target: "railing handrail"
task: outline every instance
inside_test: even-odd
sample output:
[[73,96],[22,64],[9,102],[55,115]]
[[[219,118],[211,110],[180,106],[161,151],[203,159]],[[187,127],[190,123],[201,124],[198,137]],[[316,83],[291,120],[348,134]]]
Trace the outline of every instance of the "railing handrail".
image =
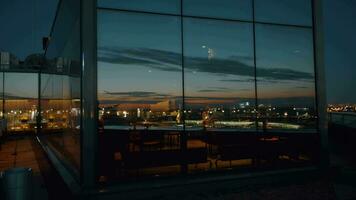
[[328,112],[329,115],[343,115],[352,116],[356,117],[356,112]]
[[[354,112],[330,112],[328,113],[329,117],[329,122],[335,124],[345,126],[345,127],[356,128],[356,113]],[[336,120],[335,117],[338,116],[338,117]]]

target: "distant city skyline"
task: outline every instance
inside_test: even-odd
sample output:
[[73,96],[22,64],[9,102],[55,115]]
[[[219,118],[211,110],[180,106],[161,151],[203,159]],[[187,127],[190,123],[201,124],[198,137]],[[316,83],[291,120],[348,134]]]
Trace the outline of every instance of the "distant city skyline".
[[[355,22],[349,19],[355,19],[355,13],[352,12],[352,8],[356,8],[356,2],[348,0],[339,1],[325,0],[325,16],[326,60],[326,70],[328,103],[356,103],[356,94],[346,91],[351,91],[356,84],[356,80],[352,80],[352,75],[356,74],[355,62],[352,58],[352,53],[356,45],[353,46],[349,44],[356,44],[355,40],[352,36],[356,31],[354,27]],[[41,45],[41,40],[42,36],[48,35],[53,21],[57,1],[52,1],[36,0],[23,2],[18,0],[8,2],[4,2],[0,3],[0,22],[7,25],[7,31],[0,32],[0,51],[8,51],[12,53],[22,60],[28,55],[34,53],[42,52]],[[204,94],[213,93],[218,96],[219,92],[222,90],[226,91],[231,88],[205,87],[195,91]],[[243,95],[245,88],[233,88],[240,93],[242,98],[249,98],[252,94],[247,94]],[[29,79],[23,79],[21,85],[26,85],[25,93],[29,91]],[[108,88],[107,92],[119,92],[118,88],[112,89]],[[20,94],[22,90],[15,84],[14,87]],[[189,53],[192,55],[200,56],[198,51]],[[128,91],[136,92],[139,90],[124,88]],[[252,62],[248,60],[243,61],[247,66]],[[230,56],[220,52],[224,59]],[[12,15],[15,13],[22,13],[22,15]],[[346,38],[342,34],[351,36]],[[9,18],[13,23],[8,23]],[[172,52],[181,51],[177,49]],[[249,56],[243,54],[240,56]],[[341,41],[340,38],[345,38]],[[199,69],[192,69],[193,71]],[[218,84],[211,84],[215,86]]]

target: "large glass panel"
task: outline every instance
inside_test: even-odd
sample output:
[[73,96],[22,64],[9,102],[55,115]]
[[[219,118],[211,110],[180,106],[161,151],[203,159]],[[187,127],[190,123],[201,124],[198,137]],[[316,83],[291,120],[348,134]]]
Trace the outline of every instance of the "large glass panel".
[[220,1],[214,0],[183,0],[183,15],[204,17],[217,18],[229,19],[240,20],[252,20],[252,0],[218,0]]
[[15,73],[5,72],[5,84],[4,88],[5,98],[5,117],[7,120],[7,129],[9,134],[12,134],[28,132],[34,132],[36,123],[37,110],[38,100],[37,102],[38,94],[38,73]]
[[125,10],[145,11],[148,12],[166,13],[171,14],[180,14],[180,0],[98,0],[98,7],[107,8],[113,8]]
[[313,47],[313,34],[311,29],[278,26],[260,25],[256,25],[256,50],[257,54],[256,58],[257,62],[258,97],[259,111],[261,117],[262,129],[278,129],[291,130],[295,131],[309,129],[316,129],[315,96],[314,62]]
[[259,22],[264,22],[275,23],[286,24],[297,25],[312,26],[312,15],[311,0],[255,0],[255,20]]
[[182,128],[182,79],[180,29],[180,17],[99,10],[98,15],[98,92],[100,125],[99,142],[100,172],[101,178],[128,178],[139,175],[146,176],[176,173],[179,172],[182,159],[180,148],[180,135]]
[[206,20],[185,18],[184,22],[185,88],[185,102],[187,111],[186,116],[186,126],[189,127],[236,129],[253,129],[254,125],[253,119],[254,119],[255,90],[254,77],[253,42],[252,23],[227,22],[214,20]]
[[259,138],[259,159],[260,163],[264,163],[268,166],[271,165],[275,168],[295,166],[307,165],[318,160],[319,140],[316,131],[315,90],[313,40],[313,32],[311,28],[301,28],[288,26],[268,25],[256,24],[256,57],[257,79],[258,125],[259,130],[262,134]]
[[46,138],[54,148],[58,151],[73,165],[78,169],[80,165],[80,126],[80,77],[71,77],[67,75],[49,74],[42,74],[41,77],[42,84],[41,89],[42,127],[42,133],[47,135]]
[[[254,28],[252,21],[252,1],[223,1],[219,2],[192,0],[183,0],[183,16],[166,15],[147,13],[152,12],[179,14],[179,10],[171,12],[155,6],[155,1],[150,5],[136,1],[108,1],[100,0],[98,11],[98,48],[99,152],[99,181],[107,182],[108,179],[128,179],[176,174],[180,172],[187,173],[243,167],[258,168],[266,166],[272,168],[288,167],[308,163],[315,158],[317,143],[316,127],[313,37],[312,28],[258,24]],[[258,18],[260,22],[296,24],[294,21],[275,21]],[[305,131],[312,134],[298,134]],[[276,7],[280,6],[276,0]],[[104,8],[118,8],[117,10]]]
[[[2,66],[0,66],[0,118],[1,120],[3,119],[4,115],[4,93],[3,82],[4,78],[3,80],[4,73],[2,72],[3,70],[2,71]],[[4,129],[4,127],[3,120],[2,123],[0,126],[3,131]]]
[[60,4],[55,23],[52,32],[50,44],[46,52],[47,63],[43,66],[41,73],[41,99],[42,117],[41,126],[42,137],[61,159],[72,172],[78,177],[80,166],[80,136],[81,114],[80,110],[81,104],[81,90],[80,33],[80,5],[80,0],[62,0]]
[[[184,50],[185,102],[185,123],[188,136],[188,149],[200,148],[205,147],[209,149],[209,162],[204,166],[196,167],[192,166],[192,170],[212,168],[211,162],[219,157],[224,156],[221,147],[227,146],[227,142],[231,145],[241,143],[244,145],[251,145],[243,133],[249,130],[255,130],[255,85],[254,76],[255,72],[254,63],[253,40],[253,27],[251,23],[231,22],[227,21],[184,18]],[[220,167],[229,166],[231,162],[219,162],[224,159],[217,159],[215,167]],[[232,164],[243,165],[251,162],[238,162]],[[245,137],[237,138],[236,134],[244,135]],[[253,155],[246,155],[248,160]],[[214,152],[213,149],[219,149]]]

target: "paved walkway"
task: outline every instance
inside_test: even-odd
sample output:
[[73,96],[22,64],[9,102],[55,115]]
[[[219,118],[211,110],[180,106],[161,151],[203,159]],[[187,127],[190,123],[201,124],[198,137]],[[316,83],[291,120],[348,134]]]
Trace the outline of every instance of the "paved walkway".
[[10,139],[2,143],[0,151],[0,171],[4,171],[8,169],[13,168],[20,167],[31,168],[33,172],[33,199],[40,200],[47,200],[48,197],[45,185],[43,179],[41,175],[39,166],[35,154],[33,142],[35,142],[32,137],[19,137],[17,138]]
[[31,138],[19,138],[15,139],[12,139],[7,141],[2,144],[2,147],[0,151],[0,171],[2,171],[10,168],[19,167],[23,167],[32,168],[32,169],[35,175],[36,174],[40,173],[39,167],[33,150],[32,143],[33,142]]

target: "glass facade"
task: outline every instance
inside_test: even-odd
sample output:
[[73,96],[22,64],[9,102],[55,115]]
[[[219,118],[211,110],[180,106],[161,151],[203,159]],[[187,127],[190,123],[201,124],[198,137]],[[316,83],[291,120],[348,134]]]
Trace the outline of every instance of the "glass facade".
[[[225,0],[218,1],[206,0],[96,0],[95,19],[90,23],[82,22],[95,15],[87,15],[90,6],[87,1],[71,0],[61,0],[59,5],[44,58],[35,57],[27,61],[25,67],[18,65],[10,67],[1,63],[0,90],[2,97],[0,114],[6,119],[8,131],[17,132],[27,130],[37,133],[40,140],[48,146],[82,185],[87,180],[85,175],[96,176],[89,188],[99,183],[202,173],[245,169],[250,170],[283,169],[316,164],[320,156],[320,127],[316,94],[316,69],[312,4],[311,0],[288,1],[284,0]],[[87,80],[92,81],[94,88],[89,88]]]
[[308,0],[267,0],[269,1],[263,0],[254,0],[254,4],[255,20],[258,22],[273,23],[289,25],[294,25],[307,26],[311,27],[313,23],[312,16],[312,2],[314,1]]
[[[4,100],[5,102],[4,95],[4,87],[3,89],[4,83],[3,85],[4,77],[4,73],[2,71],[2,66],[0,66],[1,70],[0,75],[0,97],[1,95],[0,104],[0,117],[3,121],[4,117]],[[1,128],[4,129],[4,127]]]
[[41,137],[63,160],[74,174],[79,177],[81,161],[81,136],[81,70],[80,23],[80,1],[64,0],[59,3],[59,11],[56,18],[51,35],[50,44],[46,51],[46,63],[43,65],[40,76],[40,83],[41,125]]
[[58,2],[56,15],[47,42],[43,41],[45,53],[37,53],[29,55],[24,60],[19,60],[16,56],[9,52],[0,52],[0,92],[1,96],[0,107],[1,126],[2,132],[5,128],[5,136],[22,135],[30,134],[36,136],[41,145],[45,146],[44,150],[51,150],[73,177],[76,182],[81,182],[82,158],[82,109],[82,75],[83,69],[82,54],[81,7],[83,2],[79,0],[60,0]]
[[260,119],[259,121],[260,125],[263,129],[279,129],[301,131],[304,129],[316,130],[315,93],[315,85],[313,43],[313,34],[311,29],[307,28],[301,28],[265,25],[259,25],[256,25],[256,55],[258,111]]
[[38,74],[37,70],[39,61],[44,57],[36,54],[29,55],[21,64],[15,56],[8,52],[0,52],[1,56],[0,58],[1,66],[0,84],[1,100],[0,107],[1,105],[1,118],[3,119],[2,124],[3,129],[6,129],[7,135],[12,135],[31,134],[35,132],[37,127],[36,128],[38,109]]
[[10,134],[22,133],[27,132],[34,132],[36,124],[37,111],[38,101],[38,73],[22,73],[4,72],[4,86],[5,102],[4,109],[5,117],[7,120],[7,129]]
[[131,1],[133,2],[99,0],[97,12],[98,77],[99,123],[99,180],[118,179],[164,176],[181,173],[192,173],[249,167],[255,169],[271,166],[278,168],[307,164],[314,161],[317,145],[317,120],[315,94],[314,49],[311,2],[307,1],[234,1],[226,0],[217,2],[211,1],[190,0],[176,1],[170,3],[158,1],[147,5],[146,1]]
[[179,14],[180,12],[180,1],[182,0],[153,0],[155,1],[149,0],[132,0],[128,1],[124,0],[97,0],[97,3],[99,7],[108,8],[112,8],[124,10],[140,11],[145,12],[163,13],[168,14]]
[[226,0],[222,1],[206,0],[183,0],[182,5],[183,3],[183,15],[188,16],[204,17],[213,18],[229,19],[234,20],[247,20],[252,21],[252,0]]
[[[103,133],[99,135],[99,150],[101,171],[105,173],[112,173],[115,162],[114,157],[122,158],[130,157],[126,164],[133,168],[139,167],[140,163],[134,160],[146,157],[145,163],[156,162],[158,158],[151,158],[149,154],[142,154],[136,153],[144,148],[148,153],[158,148],[174,153],[180,151],[179,140],[179,131],[183,129],[182,124],[182,79],[180,75],[182,71],[181,58],[180,33],[179,29],[180,21],[178,17],[138,14],[123,12],[98,11],[98,85],[99,115]],[[164,145],[166,140],[174,140],[176,144]]]
[[[255,113],[254,108],[255,90],[254,81],[250,81],[254,76],[254,68],[253,34],[253,27],[251,23],[234,22],[218,20],[188,18],[184,18],[184,51],[185,105],[186,110],[185,117],[185,126],[190,127],[228,129],[255,129]],[[239,107],[245,107],[244,111]]]

